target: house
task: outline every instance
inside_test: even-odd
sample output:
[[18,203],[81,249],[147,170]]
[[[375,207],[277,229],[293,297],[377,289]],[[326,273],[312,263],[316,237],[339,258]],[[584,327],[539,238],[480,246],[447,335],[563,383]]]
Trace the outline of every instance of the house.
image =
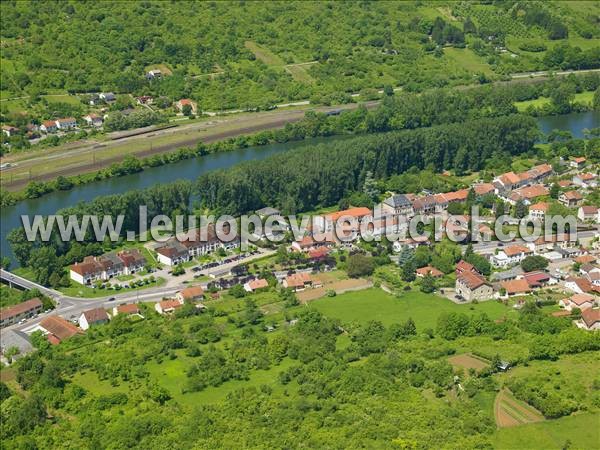
[[131,275],[144,269],[147,262],[145,257],[141,253],[138,249],[127,249],[129,250],[124,250],[117,253],[117,256],[123,264],[122,275]]
[[517,189],[513,191],[507,196],[502,197],[509,203],[513,205],[520,201],[524,202],[525,204],[529,204],[536,198],[549,195],[549,190],[542,184],[537,184],[535,185],[527,186]]
[[161,78],[162,77],[162,73],[161,70],[157,69],[154,69],[147,72],[146,77],[148,80],[152,80]]
[[546,202],[540,202],[529,206],[529,216],[532,220],[543,221],[548,210],[550,205]]
[[590,293],[594,290],[591,282],[585,278],[579,277],[570,277],[566,279],[566,280],[564,285],[566,289],[579,294]]
[[191,302],[202,299],[204,295],[204,289],[200,286],[191,286],[184,289],[176,293],[176,299],[181,303],[187,302]]
[[568,207],[573,207],[580,206],[583,201],[583,195],[577,191],[568,191],[561,194],[558,199],[559,202]]
[[493,183],[483,183],[479,184],[473,185],[473,189],[476,195],[476,196],[481,197],[485,195],[490,194],[495,192],[495,187]]
[[189,99],[182,99],[175,103],[176,108],[182,113],[185,106],[190,106],[191,108],[191,112],[194,114],[198,113],[197,112],[197,104],[193,101]]
[[95,308],[90,310],[84,311],[81,315],[79,319],[79,325],[81,329],[86,330],[90,328],[90,326],[108,323],[109,318],[106,312],[103,308]]
[[526,279],[517,279],[515,280],[507,281],[500,283],[501,288],[503,288],[506,292],[506,296],[524,295],[530,293],[532,289]]
[[324,234],[321,234],[316,237],[309,235],[304,236],[300,241],[294,241],[291,245],[291,249],[297,251],[311,251],[309,250],[325,247],[330,247],[334,246],[336,242],[333,237],[333,233],[328,233]]
[[455,286],[456,295],[463,298],[467,301],[480,300],[484,300],[492,298],[493,294],[492,286],[488,283],[483,276],[476,272],[465,271],[457,275]]
[[153,98],[154,97],[145,95],[146,96],[140,96],[136,98],[137,103],[140,105],[149,105],[153,103]]
[[108,93],[100,93],[98,97],[108,103],[116,101],[116,97],[114,93],[110,92],[106,92]]
[[477,273],[477,271],[473,265],[463,260],[460,260],[457,264],[455,270],[455,272],[457,276],[463,273],[468,272]]
[[155,304],[155,309],[158,313],[162,315],[172,313],[177,309],[183,306],[183,303],[178,300],[174,299],[167,299],[162,301]]
[[268,287],[268,283],[266,279],[255,279],[245,283],[243,286],[246,292],[253,292],[259,289],[269,288]]
[[113,307],[113,316],[120,315],[118,314],[129,315],[140,314],[140,310],[138,305],[134,303],[130,304],[125,304]]
[[3,330],[0,336],[0,354],[4,356],[9,350],[15,348],[19,351],[17,355],[12,355],[8,361],[8,358],[4,358],[9,363],[33,351],[34,349],[29,339],[29,336],[24,332],[12,329]]
[[14,135],[18,133],[19,129],[16,127],[8,125],[4,125],[1,127],[3,134],[4,134],[8,137],[14,136]]
[[596,188],[598,185],[598,178],[596,174],[590,173],[581,173],[573,176],[573,184],[574,184],[583,188]]
[[406,195],[402,194],[396,194],[384,200],[384,201],[381,205],[382,214],[385,215],[387,214],[392,215],[407,215],[405,216],[413,215],[414,213],[413,207],[411,202]]
[[67,118],[61,118],[56,120],[56,125],[58,129],[63,130],[68,130],[76,127],[77,125],[75,118],[69,117]]
[[582,294],[576,293],[569,297],[559,301],[559,305],[568,311],[572,311],[575,307],[581,310],[594,307],[597,298],[592,295],[588,294]]
[[308,250],[307,255],[309,259],[313,261],[317,261],[325,259],[330,254],[331,250],[330,248],[326,247],[318,247],[320,248],[315,248]]
[[599,222],[599,213],[600,211],[598,207],[592,206],[580,206],[578,209],[577,216],[578,220],[583,221],[581,222],[587,221]]
[[494,272],[491,276],[491,280],[495,282],[509,281],[514,279],[523,278],[524,272],[520,266],[516,266],[505,271],[499,272]]
[[41,300],[36,297],[13,306],[0,310],[0,327],[4,327],[15,324],[24,319],[28,319],[41,312],[43,306]]
[[310,287],[317,287],[317,283],[309,273],[304,272],[302,273],[298,273],[288,276],[283,280],[283,284],[284,288],[289,288],[297,292],[302,291]]
[[527,173],[531,178],[534,182],[539,182],[552,175],[554,171],[551,165],[546,163],[545,163],[532,167]]
[[173,266],[189,260],[190,256],[187,248],[175,238],[171,238],[165,243],[155,249],[158,261],[169,266]]
[[432,195],[426,195],[428,196],[417,197],[412,201],[413,209],[415,215],[421,215],[425,216],[434,214],[436,211],[436,207],[437,203],[435,197]]
[[513,172],[505,173],[493,179],[493,183],[496,188],[497,192],[507,192],[519,187],[525,183],[523,179]]
[[82,330],[78,328],[70,322],[59,316],[53,316],[45,317],[40,323],[40,327],[45,333],[48,340],[51,344],[56,345],[65,340],[78,334],[83,334]]
[[[592,264],[596,262],[597,261],[597,257],[593,255],[589,254],[585,254],[574,259],[574,262],[582,265]],[[583,265],[582,267],[583,270]]]
[[58,127],[56,121],[52,120],[46,120],[45,122],[44,120],[40,126],[40,130],[45,133],[52,133],[57,131]]
[[525,279],[531,288],[540,288],[547,285],[555,285],[559,281],[546,272],[541,272],[537,271],[535,272],[531,272],[524,274],[523,279]]
[[323,230],[325,233],[334,231],[335,226],[339,224],[345,231],[349,228],[343,226],[347,223],[348,219],[355,219],[359,225],[365,218],[372,218],[372,212],[369,208],[363,207],[356,207],[321,216],[316,216],[314,219],[314,223],[318,230]]
[[70,278],[75,281],[83,285],[87,285],[102,279],[103,271],[102,265],[92,256],[86,256],[81,263],[76,263],[70,266]]
[[575,157],[569,163],[572,168],[580,169],[581,168],[585,165],[586,161],[587,161],[585,157]]
[[519,244],[506,247],[491,257],[491,261],[494,266],[499,267],[505,267],[510,265],[519,263],[529,255],[533,254],[533,251],[529,248]]
[[563,189],[568,187],[572,186],[572,184],[571,180],[559,180],[557,183],[559,187]]
[[592,284],[592,287],[596,286],[596,287],[600,288],[600,268],[588,264],[581,268],[580,272],[584,273],[584,277]]
[[430,266],[426,266],[421,268],[416,269],[416,276],[422,278],[423,278],[428,274],[434,278],[439,278],[444,276],[444,273],[437,269],[437,268]]
[[591,309],[591,308],[583,311],[581,315],[581,319],[578,326],[587,330],[600,330],[600,309]]
[[90,126],[101,127],[103,124],[103,118],[97,114],[91,113],[83,117],[87,125]]

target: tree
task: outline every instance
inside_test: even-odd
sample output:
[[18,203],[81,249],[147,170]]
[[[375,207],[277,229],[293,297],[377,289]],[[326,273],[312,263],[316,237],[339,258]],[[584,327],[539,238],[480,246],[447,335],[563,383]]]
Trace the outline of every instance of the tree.
[[408,261],[402,265],[401,270],[401,276],[403,281],[410,282],[414,281],[416,278],[415,267],[413,262],[412,261]]
[[568,83],[561,83],[559,86],[551,90],[550,95],[551,102],[557,113],[562,114],[567,113],[571,111],[571,104],[575,97],[576,92],[575,88],[572,84]]
[[372,172],[368,171],[366,174],[363,186],[363,192],[373,201],[377,201],[379,194],[379,190],[373,176]]
[[347,263],[347,272],[350,277],[355,278],[371,275],[374,271],[375,265],[373,258],[364,255],[358,254],[349,256]]
[[235,284],[230,288],[228,292],[234,297],[237,298],[241,298],[245,296],[246,295],[246,291],[245,290],[241,284]]
[[560,188],[558,184],[559,183],[553,183],[550,188],[549,193],[550,197],[557,200],[560,194]]
[[185,104],[182,108],[182,113],[184,116],[188,116],[188,117],[192,115],[193,109],[192,111],[192,106],[189,104]]
[[541,256],[536,255],[532,256],[528,256],[521,261],[521,267],[525,272],[529,272],[541,270],[545,269],[548,265],[549,261],[545,258]]
[[520,198],[516,203],[514,207],[515,218],[516,217],[520,219],[526,217],[528,213],[528,208],[525,204]]
[[421,283],[420,290],[425,293],[431,293],[435,291],[436,287],[435,283],[435,279],[428,273],[422,278]]

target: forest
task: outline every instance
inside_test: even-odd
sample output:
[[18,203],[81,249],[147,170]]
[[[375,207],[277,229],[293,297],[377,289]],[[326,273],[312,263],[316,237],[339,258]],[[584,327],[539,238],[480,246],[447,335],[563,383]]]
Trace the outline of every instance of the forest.
[[[582,7],[564,2],[483,1],[479,2],[329,2],[324,8],[321,2],[185,2],[137,2],[113,3],[49,2],[42,7],[30,1],[4,1],[0,6],[2,21],[1,98],[29,96],[34,103],[43,95],[71,92],[85,93],[102,91],[170,98],[172,102],[187,97],[197,101],[201,110],[219,110],[237,108],[262,108],[282,102],[309,98],[315,103],[342,103],[351,100],[350,93],[359,92],[366,96],[386,85],[401,86],[408,91],[421,91],[427,88],[486,82],[519,72],[549,69],[586,69],[598,67],[600,59],[598,42],[597,7],[592,1]],[[157,80],[145,78],[150,69],[161,69],[164,76]]]

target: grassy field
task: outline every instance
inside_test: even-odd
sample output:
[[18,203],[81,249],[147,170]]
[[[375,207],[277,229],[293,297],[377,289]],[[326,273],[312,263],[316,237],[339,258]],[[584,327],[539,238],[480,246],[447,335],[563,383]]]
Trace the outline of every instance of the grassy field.
[[542,449],[546,450],[557,449],[564,449],[567,441],[571,441],[571,449],[586,449],[590,450],[600,448],[600,412],[585,413],[553,420],[519,426],[518,428],[505,428],[497,430],[491,439],[495,449]]
[[[532,106],[537,108],[541,107],[550,103],[550,99],[545,97],[539,97],[537,99],[519,102],[515,102],[515,105],[520,112],[526,111],[529,106]],[[594,92],[589,92],[585,92],[577,93],[574,100],[576,102],[586,104],[591,104],[593,100]]]
[[511,309],[504,305],[493,301],[472,305],[457,305],[446,299],[433,295],[416,292],[408,292],[401,297],[397,298],[377,288],[356,292],[352,292],[333,297],[323,298],[311,302],[310,306],[318,310],[327,316],[338,318],[343,322],[357,322],[364,323],[371,320],[381,321],[386,326],[391,324],[405,321],[410,317],[414,320],[418,330],[422,331],[427,328],[435,328],[438,317],[445,312],[456,312],[470,314],[484,312],[488,314],[493,320],[512,313]]
[[258,44],[252,41],[245,41],[245,47],[251,51],[255,55],[257,59],[270,66],[280,66],[284,64],[284,61],[278,56],[269,50],[268,48],[259,46]]

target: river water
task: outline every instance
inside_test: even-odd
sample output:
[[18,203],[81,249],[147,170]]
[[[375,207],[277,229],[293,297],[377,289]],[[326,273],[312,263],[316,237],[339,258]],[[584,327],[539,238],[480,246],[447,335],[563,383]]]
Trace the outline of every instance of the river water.
[[[208,155],[148,169],[136,174],[103,180],[75,187],[68,191],[56,191],[37,199],[25,200],[13,206],[2,208],[0,216],[0,233],[1,254],[12,258],[13,268],[16,264],[6,240],[7,233],[21,225],[21,215],[50,215],[62,208],[81,202],[87,202],[98,196],[121,193],[126,191],[145,188],[158,183],[165,183],[180,179],[195,179],[199,176],[210,171],[229,167],[244,161],[262,159],[274,154],[292,149],[304,145],[332,141],[341,137],[311,139],[304,141],[247,148],[234,151]],[[600,126],[600,111],[537,118],[541,132],[547,133],[553,129],[568,130],[576,137],[583,137],[583,129],[589,129]]]

